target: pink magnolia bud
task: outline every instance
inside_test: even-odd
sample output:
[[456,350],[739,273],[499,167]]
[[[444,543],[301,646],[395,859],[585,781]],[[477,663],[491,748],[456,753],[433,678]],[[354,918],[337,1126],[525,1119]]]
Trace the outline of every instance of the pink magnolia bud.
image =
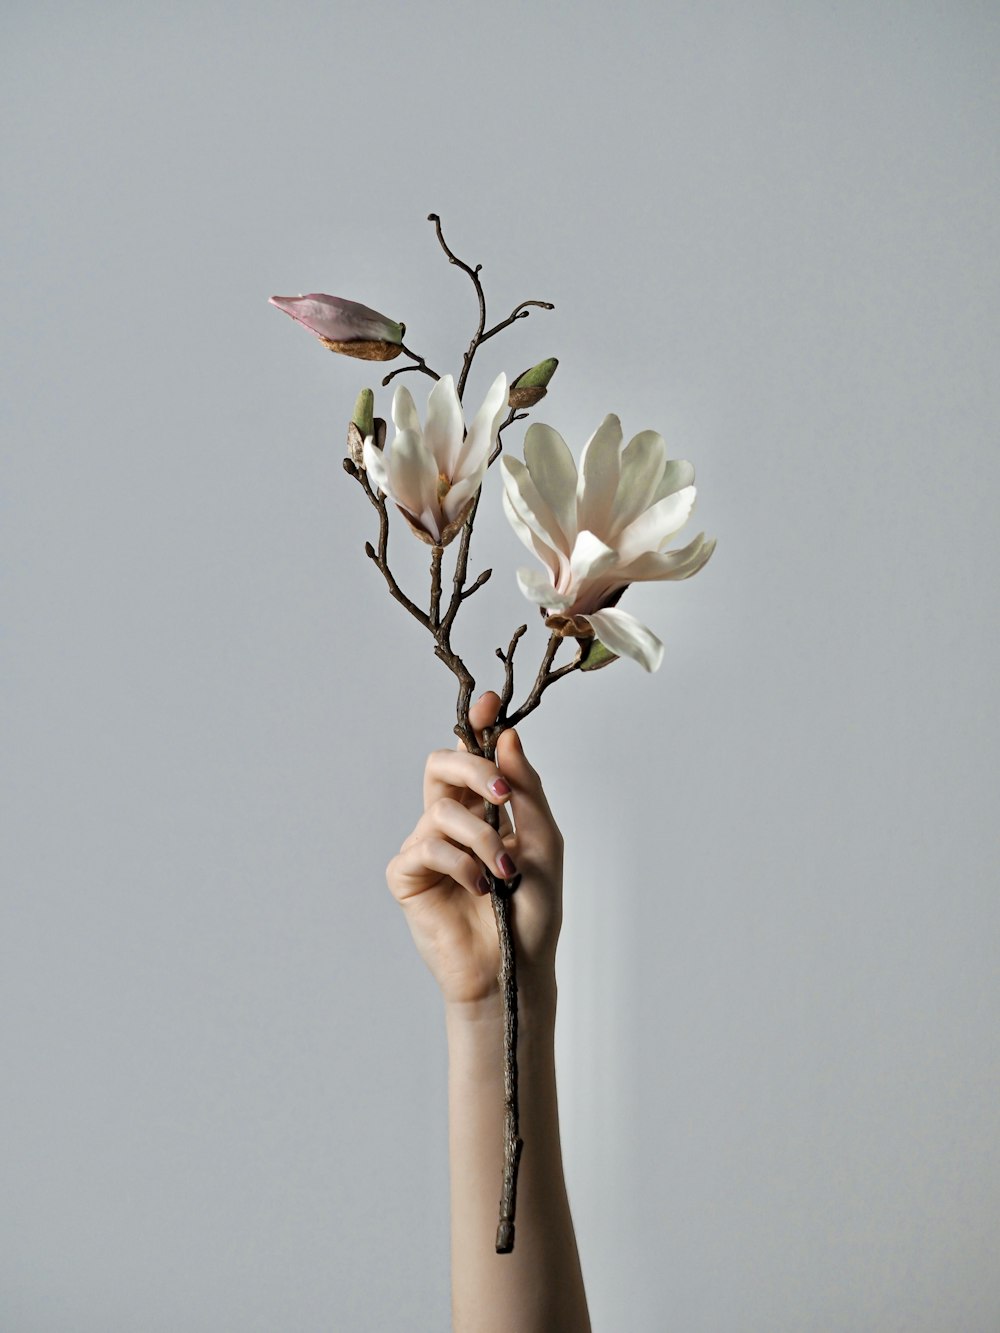
[[313,332],[330,350],[368,360],[390,360],[401,354],[405,326],[390,320],[378,312],[358,303],[320,293],[314,293],[297,297],[272,296],[269,302]]

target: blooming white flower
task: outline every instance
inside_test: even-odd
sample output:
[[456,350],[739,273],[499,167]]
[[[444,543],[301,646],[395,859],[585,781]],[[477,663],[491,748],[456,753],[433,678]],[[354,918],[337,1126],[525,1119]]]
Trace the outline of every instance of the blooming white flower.
[[529,427],[524,442],[525,462],[506,456],[502,459],[505,512],[519,538],[545,564],[546,572],[524,567],[517,574],[522,593],[545,610],[549,627],[576,637],[596,636],[612,653],[632,658],[650,672],[662,662],[663,644],[647,627],[615,605],[630,582],[684,579],[696,573],[708,560],[716,544],[701,534],[681,550],[666,551],[667,542],[685,525],[695,501],[694,468],[688,461],[668,459],[665,440],[652,430],[639,433],[622,451],[622,431],[618,417],[609,414],[584,448],[578,471],[570,450],[556,431],[538,422]]
[[506,376],[498,375],[466,434],[461,404],[451,374],[439,379],[429,395],[426,423],[422,428],[413,399],[406,386],[397,386],[391,411],[398,434],[384,450],[379,450],[372,436],[365,439],[363,455],[366,470],[376,485],[398,505],[417,536],[430,544],[443,546],[453,539],[464,522],[482,482],[508,400]]

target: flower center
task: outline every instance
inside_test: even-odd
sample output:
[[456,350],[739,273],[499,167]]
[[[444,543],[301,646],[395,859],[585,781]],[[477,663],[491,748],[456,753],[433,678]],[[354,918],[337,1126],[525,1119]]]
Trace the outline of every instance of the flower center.
[[452,481],[442,473],[439,473],[437,484],[437,496],[439,503],[443,500],[452,487]]

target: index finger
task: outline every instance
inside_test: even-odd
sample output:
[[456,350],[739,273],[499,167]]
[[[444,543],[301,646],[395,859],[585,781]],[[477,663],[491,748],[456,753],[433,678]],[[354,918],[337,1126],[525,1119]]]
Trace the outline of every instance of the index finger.
[[424,805],[426,810],[436,801],[443,798],[465,801],[470,792],[495,805],[501,805],[510,797],[511,787],[493,762],[461,750],[436,750],[428,757],[424,775]]

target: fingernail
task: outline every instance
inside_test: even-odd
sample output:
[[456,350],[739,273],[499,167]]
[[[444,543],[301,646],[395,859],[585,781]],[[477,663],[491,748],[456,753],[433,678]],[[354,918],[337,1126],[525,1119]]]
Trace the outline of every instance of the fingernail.
[[510,795],[511,791],[511,787],[501,776],[488,783],[489,790],[496,796],[500,798]]
[[505,880],[509,880],[517,873],[517,869],[511,857],[506,853],[502,853],[497,859],[497,864],[499,869]]
[[481,895],[485,895],[489,893],[491,888],[490,880],[484,875],[477,880],[477,887]]

